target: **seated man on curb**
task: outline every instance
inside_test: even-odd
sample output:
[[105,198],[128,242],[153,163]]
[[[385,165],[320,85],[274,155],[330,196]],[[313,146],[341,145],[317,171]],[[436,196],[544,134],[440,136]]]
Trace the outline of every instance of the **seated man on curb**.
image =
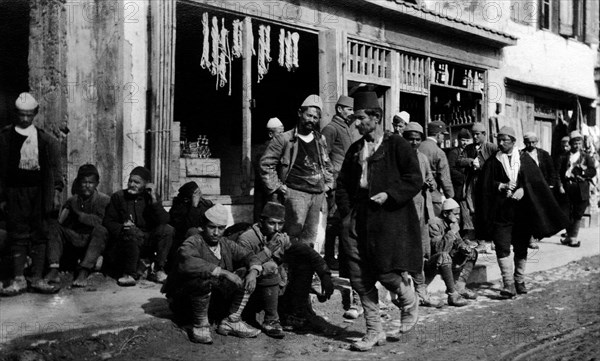
[[[108,231],[102,224],[106,208],[110,200],[109,196],[98,191],[99,175],[97,168],[91,164],[85,164],[80,167],[75,182],[75,195],[69,198],[63,208],[57,223],[51,226],[48,248],[48,259],[50,270],[45,278],[50,282],[60,283],[59,270],[60,263],[71,265],[77,264],[77,259],[81,259],[77,267],[77,274],[73,282],[73,287],[87,287],[87,278],[92,271],[99,257],[104,250],[108,237]],[[67,252],[63,252],[66,247]]]
[[[255,224],[238,238],[238,243],[245,248],[250,250],[257,255],[263,265],[263,274],[258,278],[257,290],[251,298],[249,307],[250,319],[255,321],[256,313],[264,308],[265,313],[262,328],[266,335],[276,338],[283,338],[285,335],[281,326],[278,313],[278,302],[281,286],[286,286],[287,278],[283,263],[295,262],[307,266],[302,268],[296,267],[286,291],[292,313],[302,310],[302,301],[307,299],[310,290],[312,274],[316,271],[320,278],[323,291],[318,300],[324,301],[330,297],[333,292],[333,284],[331,280],[331,273],[322,257],[309,245],[298,242],[292,243],[286,233],[281,233],[285,220],[285,207],[279,203],[268,202],[263,209],[259,222]],[[301,317],[302,313],[294,315]]]
[[108,230],[111,237],[117,241],[116,247],[122,259],[122,276],[118,280],[118,284],[122,286],[132,286],[136,284],[138,279],[146,270],[150,263],[150,258],[156,253],[153,272],[147,278],[158,283],[163,283],[167,278],[164,268],[172,243],[174,228],[168,224],[169,216],[150,182],[150,170],[138,166],[131,171],[128,183],[128,188],[114,193],[107,208],[103,224]]
[[174,262],[177,250],[184,240],[195,234],[200,233],[200,222],[205,212],[214,205],[213,202],[202,197],[202,192],[196,182],[189,181],[179,188],[177,196],[173,200],[172,208],[169,210],[170,220],[170,225],[174,227],[175,232],[173,242],[169,256],[169,263]]
[[[460,230],[459,225],[460,209],[460,205],[452,199],[446,199],[443,203],[442,207],[441,218],[433,218],[429,223],[429,232],[431,239],[431,252],[432,256],[425,266],[426,274],[430,280],[439,272],[446,286],[446,292],[448,295],[448,305],[459,307],[469,304],[464,298],[471,299],[476,299],[478,294],[466,288],[466,283],[476,261],[478,256],[477,252],[466,243],[459,235]],[[455,276],[457,276],[457,280],[455,284]]]
[[[220,322],[217,332],[224,335],[230,334],[243,338],[255,337],[261,332],[241,320],[241,315],[256,284],[256,278],[262,271],[259,259],[250,251],[223,237],[228,218],[227,211],[223,205],[217,204],[205,212],[201,224],[203,231],[186,239],[177,252],[177,261],[161,291],[168,298],[171,310],[180,318],[188,316],[190,310],[193,326],[189,333],[189,337],[192,342],[208,344],[212,343],[208,314],[211,303],[211,296],[215,293],[230,301],[229,315]],[[244,281],[239,277],[242,273],[246,274]],[[238,269],[239,265],[245,268]]]

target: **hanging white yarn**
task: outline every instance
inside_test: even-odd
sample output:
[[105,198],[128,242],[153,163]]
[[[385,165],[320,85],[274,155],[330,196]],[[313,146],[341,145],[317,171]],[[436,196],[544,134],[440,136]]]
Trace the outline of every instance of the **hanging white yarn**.
[[259,25],[258,57],[257,61],[258,73],[257,82],[260,83],[260,82],[268,72],[269,68],[269,62],[272,60],[270,56],[270,26]]
[[211,40],[212,38],[212,65],[210,70],[212,75],[217,75],[219,64],[219,48],[220,38],[219,33],[218,20],[216,16],[213,16],[212,21]]
[[[221,24],[219,47],[218,51],[219,55],[218,71],[217,76],[217,87],[215,88],[224,87],[229,81],[229,95],[231,95],[231,57],[228,39],[228,35],[229,31],[225,27],[225,21],[223,17],[222,19]],[[229,64],[229,77],[227,72],[228,66]]]
[[292,35],[292,49],[293,47],[292,56],[292,65],[295,69],[299,67],[299,34],[295,31]]
[[278,62],[281,67],[284,67],[285,63],[285,31],[284,29],[280,29],[279,40],[279,53]]
[[242,21],[238,20],[234,20],[233,23],[233,32],[232,36],[233,38],[232,55],[236,58],[240,58],[242,55]]
[[200,65],[202,69],[206,69],[211,67],[209,56],[210,45],[209,40],[210,33],[209,22],[209,18],[208,13],[204,12],[202,16],[202,21],[203,43],[202,54],[201,58]]
[[285,66],[289,72],[292,68],[292,43],[291,34],[288,30],[285,40]]

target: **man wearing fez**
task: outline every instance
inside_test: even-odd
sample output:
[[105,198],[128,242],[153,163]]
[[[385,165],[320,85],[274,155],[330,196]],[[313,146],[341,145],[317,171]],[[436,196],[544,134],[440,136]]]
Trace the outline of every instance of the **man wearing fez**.
[[[492,239],[495,245],[495,250],[504,285],[500,295],[513,298],[516,294],[526,294],[527,290],[524,280],[527,258],[529,240],[532,236],[539,238],[550,236],[566,226],[568,222],[558,205],[539,168],[529,155],[519,153],[515,146],[516,136],[513,128],[505,126],[498,133],[499,150],[485,163],[478,181],[479,195],[476,199],[476,218],[477,224],[476,229],[481,239]],[[513,271],[513,262],[510,258],[511,244],[514,252],[514,274]]]
[[472,136],[468,129],[463,128],[459,132],[457,138],[458,142],[458,146],[450,150],[447,155],[450,168],[451,179],[454,189],[454,200],[458,202],[460,206],[460,223],[461,235],[466,240],[475,240],[475,232],[470,210],[467,203],[465,190],[467,181],[467,175],[473,163],[473,158],[468,157],[466,150],[466,146],[470,144],[472,140]]
[[[549,153],[543,149],[536,147],[539,140],[537,134],[534,132],[528,132],[524,134],[524,141],[525,147],[523,152],[528,154],[534,161],[541,171],[545,180],[552,191],[554,192],[554,188],[559,185],[559,179],[558,174],[555,170],[554,163]],[[529,248],[538,249],[537,240],[532,237],[529,244]]]
[[50,270],[45,278],[50,282],[60,283],[59,266],[74,266],[79,258],[81,261],[77,266],[77,273],[73,283],[74,287],[87,287],[87,279],[105,248],[108,237],[108,231],[102,224],[106,208],[110,200],[109,196],[97,190],[99,175],[97,168],[91,164],[85,164],[80,167],[75,182],[75,188],[76,194],[69,198],[64,206],[59,218],[59,222],[51,229],[51,235],[48,246],[48,261]]
[[567,232],[566,237],[561,239],[561,243],[573,247],[579,247],[581,242],[577,240],[582,217],[589,204],[590,196],[590,183],[595,176],[597,171],[595,167],[593,158],[583,151],[583,138],[580,132],[575,130],[570,133],[570,148],[568,153],[561,156],[558,163],[560,176],[559,193],[566,194],[567,205],[566,209],[569,217],[569,223],[566,228]]
[[407,111],[402,111],[394,115],[392,123],[393,129],[393,133],[398,135],[402,135],[407,125],[410,121],[410,115]]
[[28,255],[32,260],[30,284],[33,290],[44,293],[53,292],[59,290],[42,278],[46,259],[46,250],[48,239],[48,224],[54,222],[61,205],[61,194],[64,187],[59,146],[58,140],[32,124],[39,109],[38,103],[30,93],[21,93],[15,103],[18,116],[14,124],[0,129],[0,208],[7,215],[7,232],[13,264],[13,277],[8,286],[0,291],[0,294],[10,296],[24,292],[28,286],[24,274]]
[[393,303],[400,308],[402,326],[399,332],[408,332],[418,321],[418,302],[409,273],[421,273],[423,264],[423,254],[420,231],[419,218],[412,199],[424,187],[417,156],[407,141],[397,135],[386,133],[383,128],[383,112],[375,92],[359,92],[354,98],[355,112],[354,117],[359,131],[362,137],[349,148],[337,180],[336,202],[343,218],[346,235],[342,238],[342,249],[347,258],[351,284],[360,296],[366,322],[367,334],[351,346],[354,350],[365,351],[386,342],[386,336],[380,319],[378,292],[375,286],[377,281],[394,294]]
[[[164,268],[172,243],[174,232],[173,227],[169,225],[169,215],[162,205],[161,201],[150,181],[150,171],[144,167],[138,166],[131,171],[126,189],[115,192],[111,197],[110,202],[107,208],[103,224],[108,230],[112,238],[116,240],[116,245],[121,257],[122,276],[118,280],[118,284],[122,286],[133,286],[151,263],[151,258],[154,258],[154,269],[147,278],[158,283],[163,283],[166,279]],[[152,256],[156,253],[156,257]]]
[[223,335],[232,335],[243,338],[256,337],[261,331],[252,327],[240,319],[241,315],[256,285],[256,277],[263,271],[259,259],[251,251],[224,237],[223,233],[227,225],[228,213],[223,205],[216,204],[205,212],[202,218],[201,232],[186,239],[178,250],[176,264],[161,290],[169,300],[170,308],[178,318],[186,320],[191,316],[192,326],[189,332],[191,342],[211,344],[212,340],[209,319],[209,310],[212,316],[223,302],[229,306],[228,316],[220,321],[217,332]]
[[440,147],[443,143],[447,132],[445,123],[441,121],[433,121],[428,124],[428,137],[423,141],[419,147],[419,151],[428,157],[433,175],[439,188],[432,191],[432,199],[434,212],[437,217],[441,214],[442,194],[447,198],[454,198],[454,189],[451,181],[449,164],[445,153]]
[[262,144],[257,148],[254,157],[253,155],[254,199],[254,221],[257,222],[260,218],[262,210],[269,197],[265,192],[262,180],[260,174],[260,160],[268,145],[275,136],[284,132],[284,124],[277,118],[275,117],[268,120],[266,127],[268,138],[266,142]]
[[283,198],[286,209],[286,217],[284,230],[292,240],[312,245],[315,243],[319,222],[319,215],[327,193],[333,188],[333,180],[332,169],[325,138],[317,130],[321,116],[322,102],[318,95],[309,95],[302,104],[298,112],[298,122],[296,128],[278,135],[271,141],[260,161],[260,172],[266,192],[273,198]]
[[[402,135],[410,144],[412,148],[417,154],[422,177],[424,181],[421,191],[414,196],[413,200],[419,219],[421,234],[424,262],[430,258],[431,254],[428,226],[429,221],[435,217],[433,210],[431,191],[437,187],[431,169],[428,158],[418,150],[424,136],[423,129],[421,125],[415,122],[407,124]],[[419,299],[419,305],[427,307],[441,307],[443,304],[432,299],[428,293],[424,272],[410,274],[414,281],[417,295]]]
[[[465,148],[466,157],[472,161],[467,171],[467,176],[464,195],[467,206],[471,214],[471,218],[474,219],[476,214],[475,201],[478,196],[476,185],[478,179],[482,168],[485,162],[497,152],[498,148],[495,144],[487,141],[486,129],[483,123],[477,122],[471,128],[474,143],[468,144]],[[478,245],[477,249],[479,253],[492,253],[491,244],[488,240],[478,238]]]
[[[333,292],[333,284],[331,280],[331,273],[322,257],[314,249],[307,245],[299,242],[291,243],[286,233],[281,232],[285,217],[285,206],[275,202],[268,202],[263,209],[260,221],[239,236],[238,243],[243,247],[253,252],[261,261],[263,268],[263,273],[258,279],[256,291],[251,298],[247,310],[251,321],[255,321],[256,313],[264,309],[265,313],[262,325],[263,332],[269,336],[276,338],[283,338],[285,334],[279,320],[278,305],[280,290],[285,288],[280,309],[285,312],[284,319],[284,325],[292,329],[302,327],[308,324],[306,311],[308,307],[306,303],[311,286],[312,276],[316,271],[321,280],[322,292],[319,299],[324,301],[330,297]],[[293,270],[288,283],[284,262]]]

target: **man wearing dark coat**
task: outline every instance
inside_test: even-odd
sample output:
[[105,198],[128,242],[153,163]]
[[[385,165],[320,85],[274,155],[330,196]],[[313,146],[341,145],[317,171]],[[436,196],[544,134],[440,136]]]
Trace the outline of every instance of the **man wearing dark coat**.
[[344,221],[346,236],[342,237],[342,249],[348,260],[348,267],[352,286],[360,296],[368,331],[363,338],[351,345],[354,350],[365,351],[384,343],[387,335],[383,331],[379,313],[378,294],[374,284],[378,281],[396,295],[392,302],[401,309],[401,332],[408,332],[418,321],[418,302],[409,273],[421,273],[423,264],[423,254],[419,219],[412,199],[422,189],[423,181],[417,156],[407,141],[400,136],[384,132],[381,106],[374,92],[362,92],[355,95],[355,120],[359,131],[363,137],[349,148],[337,180],[337,204]]
[[[112,238],[117,242],[116,246],[121,256],[122,277],[118,278],[118,284],[122,286],[134,286],[137,282],[137,278],[143,274],[148,266],[153,262],[155,267],[147,278],[158,283],[163,283],[167,277],[164,269],[171,246],[174,232],[173,227],[168,224],[169,216],[154,188],[150,183],[150,170],[140,166],[131,171],[126,189],[115,192],[111,197],[109,204],[106,209],[103,225],[107,228]],[[156,257],[152,256],[156,253]]]
[[[527,153],[520,154],[515,147],[516,137],[514,129],[505,126],[501,128],[498,134],[499,151],[485,163],[477,185],[480,190],[476,206],[477,231],[479,239],[490,239],[494,241],[496,254],[504,285],[500,295],[508,297],[527,293],[524,277],[527,259],[529,239],[533,236],[537,238],[543,238],[554,234],[566,226],[567,220],[558,205],[539,168]],[[514,275],[513,272],[513,262],[509,259],[512,244],[514,252]]]
[[6,213],[8,241],[13,262],[13,277],[8,286],[0,291],[1,295],[11,296],[24,292],[28,285],[24,275],[27,257],[31,257],[31,286],[35,291],[45,293],[59,291],[42,278],[45,263],[49,224],[55,222],[61,205],[61,195],[64,185],[58,140],[32,124],[39,110],[39,105],[30,93],[21,93],[15,103],[18,114],[15,124],[0,130],[0,210]]
[[566,208],[569,218],[566,237],[562,238],[560,243],[573,247],[579,247],[581,242],[577,240],[579,231],[581,220],[589,204],[590,194],[590,185],[591,181],[595,176],[597,171],[595,167],[593,158],[583,151],[583,138],[578,131],[572,131],[570,135],[570,148],[568,153],[562,155],[558,163],[560,176],[559,193],[566,194]]
[[[559,183],[558,175],[555,170],[554,163],[549,153],[543,149],[537,147],[538,137],[535,132],[528,132],[524,134],[524,141],[525,147],[522,151],[527,153],[533,159],[540,169],[550,189],[554,192],[555,188]],[[529,244],[529,248],[538,249],[539,247],[536,242],[539,241],[533,237],[532,237]]]
[[473,240],[475,236],[474,226],[466,197],[466,193],[465,188],[467,184],[467,176],[469,169],[472,165],[473,159],[468,157],[466,150],[466,146],[472,141],[472,134],[466,129],[461,129],[458,134],[458,146],[450,150],[447,155],[450,168],[451,179],[454,189],[454,200],[459,203],[461,211],[460,222],[461,236],[466,240]]

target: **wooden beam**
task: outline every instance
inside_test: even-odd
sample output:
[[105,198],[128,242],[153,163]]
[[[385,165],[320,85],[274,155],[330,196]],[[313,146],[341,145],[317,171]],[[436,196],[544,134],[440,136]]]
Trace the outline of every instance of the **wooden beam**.
[[252,25],[250,17],[246,17],[243,21],[243,34],[242,38],[243,44],[242,69],[242,83],[243,87],[242,92],[242,147],[241,156],[242,162],[241,187],[243,195],[248,195],[253,183],[251,176],[252,172],[251,155],[251,148],[252,143],[251,138],[252,106],[252,50],[253,46],[250,35],[252,31]]

